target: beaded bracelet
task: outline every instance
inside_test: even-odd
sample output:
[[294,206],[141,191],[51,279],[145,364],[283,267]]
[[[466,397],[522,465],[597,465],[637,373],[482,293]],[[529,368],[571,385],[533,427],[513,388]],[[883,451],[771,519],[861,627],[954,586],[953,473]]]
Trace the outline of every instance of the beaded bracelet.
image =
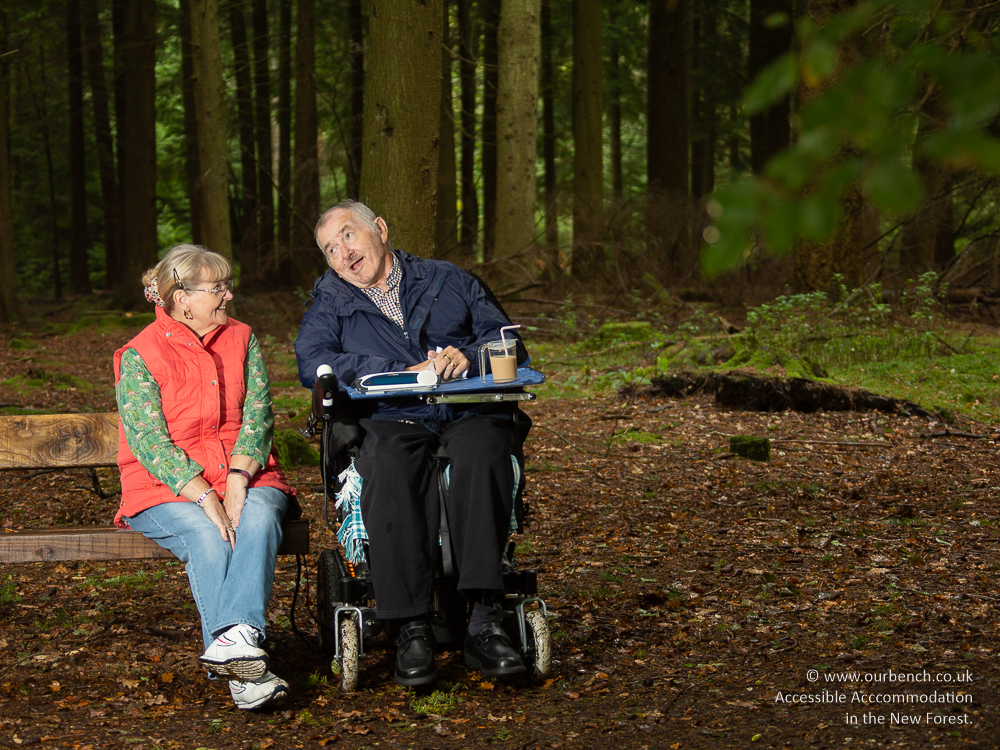
[[201,506],[210,493],[215,492],[214,488],[209,487],[208,489],[204,491],[196,501],[199,506]]

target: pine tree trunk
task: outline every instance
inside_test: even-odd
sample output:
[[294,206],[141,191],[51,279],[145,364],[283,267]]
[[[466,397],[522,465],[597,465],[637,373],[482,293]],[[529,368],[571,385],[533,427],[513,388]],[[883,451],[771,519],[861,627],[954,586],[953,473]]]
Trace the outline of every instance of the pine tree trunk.
[[[0,322],[10,322],[20,314],[19,306],[14,245],[14,238],[8,146],[7,81],[4,76],[0,76]],[[6,25],[5,10],[0,9],[0,27],[4,32],[0,53],[7,52]]]
[[714,164],[717,134],[716,117],[716,72],[708,69],[712,50],[716,49],[719,42],[716,16],[713,8],[707,4],[695,8],[693,23],[693,77],[697,84],[692,95],[691,174],[691,195],[696,198],[702,198],[714,190]]
[[122,69],[122,96],[116,103],[121,113],[121,126],[124,130],[120,137],[121,189],[123,212],[123,239],[124,263],[121,293],[126,303],[136,306],[146,306],[141,284],[142,274],[157,262],[158,250],[156,188],[156,105],[155,56],[156,29],[154,0],[128,0],[123,7],[121,55]]
[[364,83],[364,50],[363,19],[361,0],[348,0],[349,23],[351,39],[351,70],[352,78],[351,101],[351,117],[349,127],[347,182],[348,197],[358,200],[363,156],[362,146],[363,130]]
[[79,0],[68,0],[66,7],[66,22],[68,77],[69,131],[70,248],[70,267],[69,282],[71,291],[75,294],[87,294],[91,291],[88,257],[89,244],[86,205],[86,182],[83,87],[82,17]]
[[541,60],[540,83],[543,111],[543,131],[542,136],[544,176],[545,254],[545,277],[551,284],[562,276],[560,257],[557,202],[556,148],[555,133],[555,78],[552,59],[553,31],[551,17],[551,0],[541,0]]
[[[864,248],[874,237],[876,230],[872,227],[871,214],[859,185],[855,180],[840,201],[841,217],[831,238],[823,243],[802,241],[793,248],[795,289],[801,293],[829,289],[832,274],[840,274],[848,288],[860,286],[864,281]],[[822,27],[832,16],[857,4],[857,0],[807,0],[805,12]],[[862,60],[864,40],[860,33],[847,37],[838,47],[838,69],[842,70]],[[805,87],[800,87],[799,100],[804,104],[823,92],[827,87]],[[835,158],[844,158],[850,154],[846,149]],[[826,86],[836,80],[836,75]]]
[[[748,67],[749,79],[753,80],[767,65],[790,50],[792,41],[792,20],[793,0],[750,0],[750,17]],[[769,158],[790,144],[790,97],[785,96],[781,101],[764,111],[750,117],[751,153],[751,166],[754,172],[761,172]],[[776,26],[773,20],[778,13],[786,14],[788,21]]]
[[199,165],[202,206],[202,233],[205,246],[231,260],[233,256],[228,185],[229,169],[225,104],[225,85],[223,80],[217,0],[191,0],[191,25],[195,80],[195,102],[198,126]]
[[649,20],[647,134],[647,207],[646,218],[649,258],[666,278],[673,278],[690,270],[684,266],[691,260],[690,226],[691,211],[689,193],[691,2],[686,0],[671,3],[666,0],[653,0]]
[[573,167],[573,251],[571,267],[573,278],[590,281],[603,276],[604,264],[603,231],[604,227],[603,202],[602,12],[601,0],[573,0],[573,71],[572,94],[574,156]]
[[258,275],[257,251],[258,237],[256,221],[256,162],[255,158],[254,121],[249,53],[246,35],[246,15],[243,0],[232,0],[229,5],[230,25],[235,73],[241,172],[242,200],[238,204],[236,220],[241,236],[234,238],[239,249],[240,273],[239,283],[248,290],[256,287]]
[[439,154],[437,180],[437,205],[434,256],[440,258],[448,256],[455,251],[457,243],[457,182],[455,153],[454,120],[452,93],[452,53],[450,35],[450,23],[449,0],[442,0],[443,13],[441,64],[442,68],[441,83],[441,98],[439,132]]
[[60,266],[60,234],[58,224],[59,209],[56,194],[55,184],[56,182],[52,150],[47,98],[46,66],[44,49],[39,49],[39,62],[40,86],[37,90],[29,79],[29,84],[40,124],[47,171],[49,194],[49,227],[51,234],[52,285],[55,299],[60,300],[63,296],[62,276]]
[[365,89],[364,160],[362,168],[361,200],[386,219],[394,246],[425,257],[431,253],[434,241],[440,95],[442,6],[440,0],[428,0],[416,5],[406,0],[375,0],[370,5],[368,56],[369,62]]
[[[913,168],[920,177],[926,191],[925,200],[902,230],[900,240],[900,266],[905,278],[916,278],[930,270],[941,271],[954,256],[954,201],[949,187],[952,175],[947,165],[919,157],[914,158]],[[945,100],[939,88],[925,95],[915,143],[919,144],[929,136],[940,131],[949,114]]]
[[295,127],[293,190],[294,204],[291,256],[294,285],[306,288],[310,287],[321,268],[322,256],[315,244],[313,230],[320,213],[319,198],[318,126],[317,119],[315,73],[315,0],[298,0],[297,8]]
[[292,272],[290,259],[292,206],[291,199],[291,148],[292,110],[291,87],[292,74],[291,53],[292,0],[279,0],[280,19],[279,24],[279,83],[277,120],[279,132],[278,181],[278,215],[275,254],[275,266],[278,282],[283,285],[292,285]]
[[274,196],[272,174],[271,107],[269,49],[269,30],[267,0],[253,0],[253,34],[254,78],[255,83],[254,100],[255,135],[257,159],[256,194],[257,198],[256,215],[258,237],[257,248],[257,278],[255,283],[258,288],[271,279],[274,266]]
[[112,135],[110,123],[110,112],[104,68],[100,24],[95,0],[83,0],[82,7],[84,20],[85,42],[93,111],[96,151],[100,176],[105,237],[105,289],[117,290],[121,282],[122,259],[120,205]]
[[457,0],[460,44],[461,120],[461,195],[462,207],[461,216],[460,257],[467,261],[472,260],[479,227],[479,207],[475,176],[476,122],[476,52],[478,48],[478,30],[470,12],[471,0]]
[[540,0],[503,0],[498,35],[497,160],[498,164],[497,191],[496,256],[501,257],[523,253],[532,249],[535,243],[535,166],[537,147],[537,110],[541,46],[540,17]]
[[194,89],[194,64],[191,40],[191,25],[190,0],[179,0],[179,27],[182,51],[181,65],[182,75],[182,96],[184,112],[184,142],[186,190],[189,204],[191,240],[194,244],[202,244],[202,202],[200,194],[200,175],[198,145],[197,118]]
[[483,189],[483,261],[488,261],[493,258],[495,245],[497,154],[496,100],[497,94],[498,54],[497,34],[500,17],[501,0],[481,0],[480,4],[483,14],[484,43],[483,52],[484,103],[483,108],[481,174]]

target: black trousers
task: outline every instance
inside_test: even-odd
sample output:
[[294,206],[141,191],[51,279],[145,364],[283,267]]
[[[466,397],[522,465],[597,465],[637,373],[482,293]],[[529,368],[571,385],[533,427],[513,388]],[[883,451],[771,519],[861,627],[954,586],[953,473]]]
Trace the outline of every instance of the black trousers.
[[376,615],[382,619],[413,617],[431,612],[434,568],[439,552],[440,508],[432,454],[439,444],[451,459],[450,484],[446,505],[455,565],[459,575],[459,590],[499,590],[503,588],[500,559],[508,534],[513,501],[514,482],[511,455],[515,439],[513,425],[491,417],[471,417],[453,422],[425,424],[369,419],[360,420],[367,434],[355,464],[363,479],[361,507],[370,546],[369,562],[376,596]]

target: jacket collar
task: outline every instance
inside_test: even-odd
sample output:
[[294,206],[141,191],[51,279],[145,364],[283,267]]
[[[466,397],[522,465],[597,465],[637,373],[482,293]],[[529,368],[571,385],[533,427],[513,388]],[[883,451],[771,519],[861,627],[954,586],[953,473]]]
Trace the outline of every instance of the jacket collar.
[[[315,283],[310,297],[315,298],[323,297],[337,315],[348,315],[360,309],[367,309],[374,304],[357,288],[344,281],[332,269],[328,269]],[[434,277],[434,265],[424,259],[394,248],[393,252],[402,269],[403,277],[402,285],[406,287],[407,297],[415,290],[423,288]]]

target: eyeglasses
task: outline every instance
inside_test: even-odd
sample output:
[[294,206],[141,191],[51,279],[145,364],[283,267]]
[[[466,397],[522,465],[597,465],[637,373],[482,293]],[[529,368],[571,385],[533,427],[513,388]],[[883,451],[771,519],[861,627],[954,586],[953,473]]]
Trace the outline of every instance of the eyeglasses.
[[231,281],[221,283],[215,287],[210,289],[192,289],[186,288],[185,291],[192,292],[203,292],[213,294],[227,293],[233,290],[234,286],[232,281]]
[[230,280],[219,283],[216,287],[209,289],[203,289],[191,288],[184,285],[179,276],[176,269],[172,269],[173,277],[176,285],[185,291],[190,292],[203,292],[217,295],[221,293],[224,294],[234,290],[234,282]]

